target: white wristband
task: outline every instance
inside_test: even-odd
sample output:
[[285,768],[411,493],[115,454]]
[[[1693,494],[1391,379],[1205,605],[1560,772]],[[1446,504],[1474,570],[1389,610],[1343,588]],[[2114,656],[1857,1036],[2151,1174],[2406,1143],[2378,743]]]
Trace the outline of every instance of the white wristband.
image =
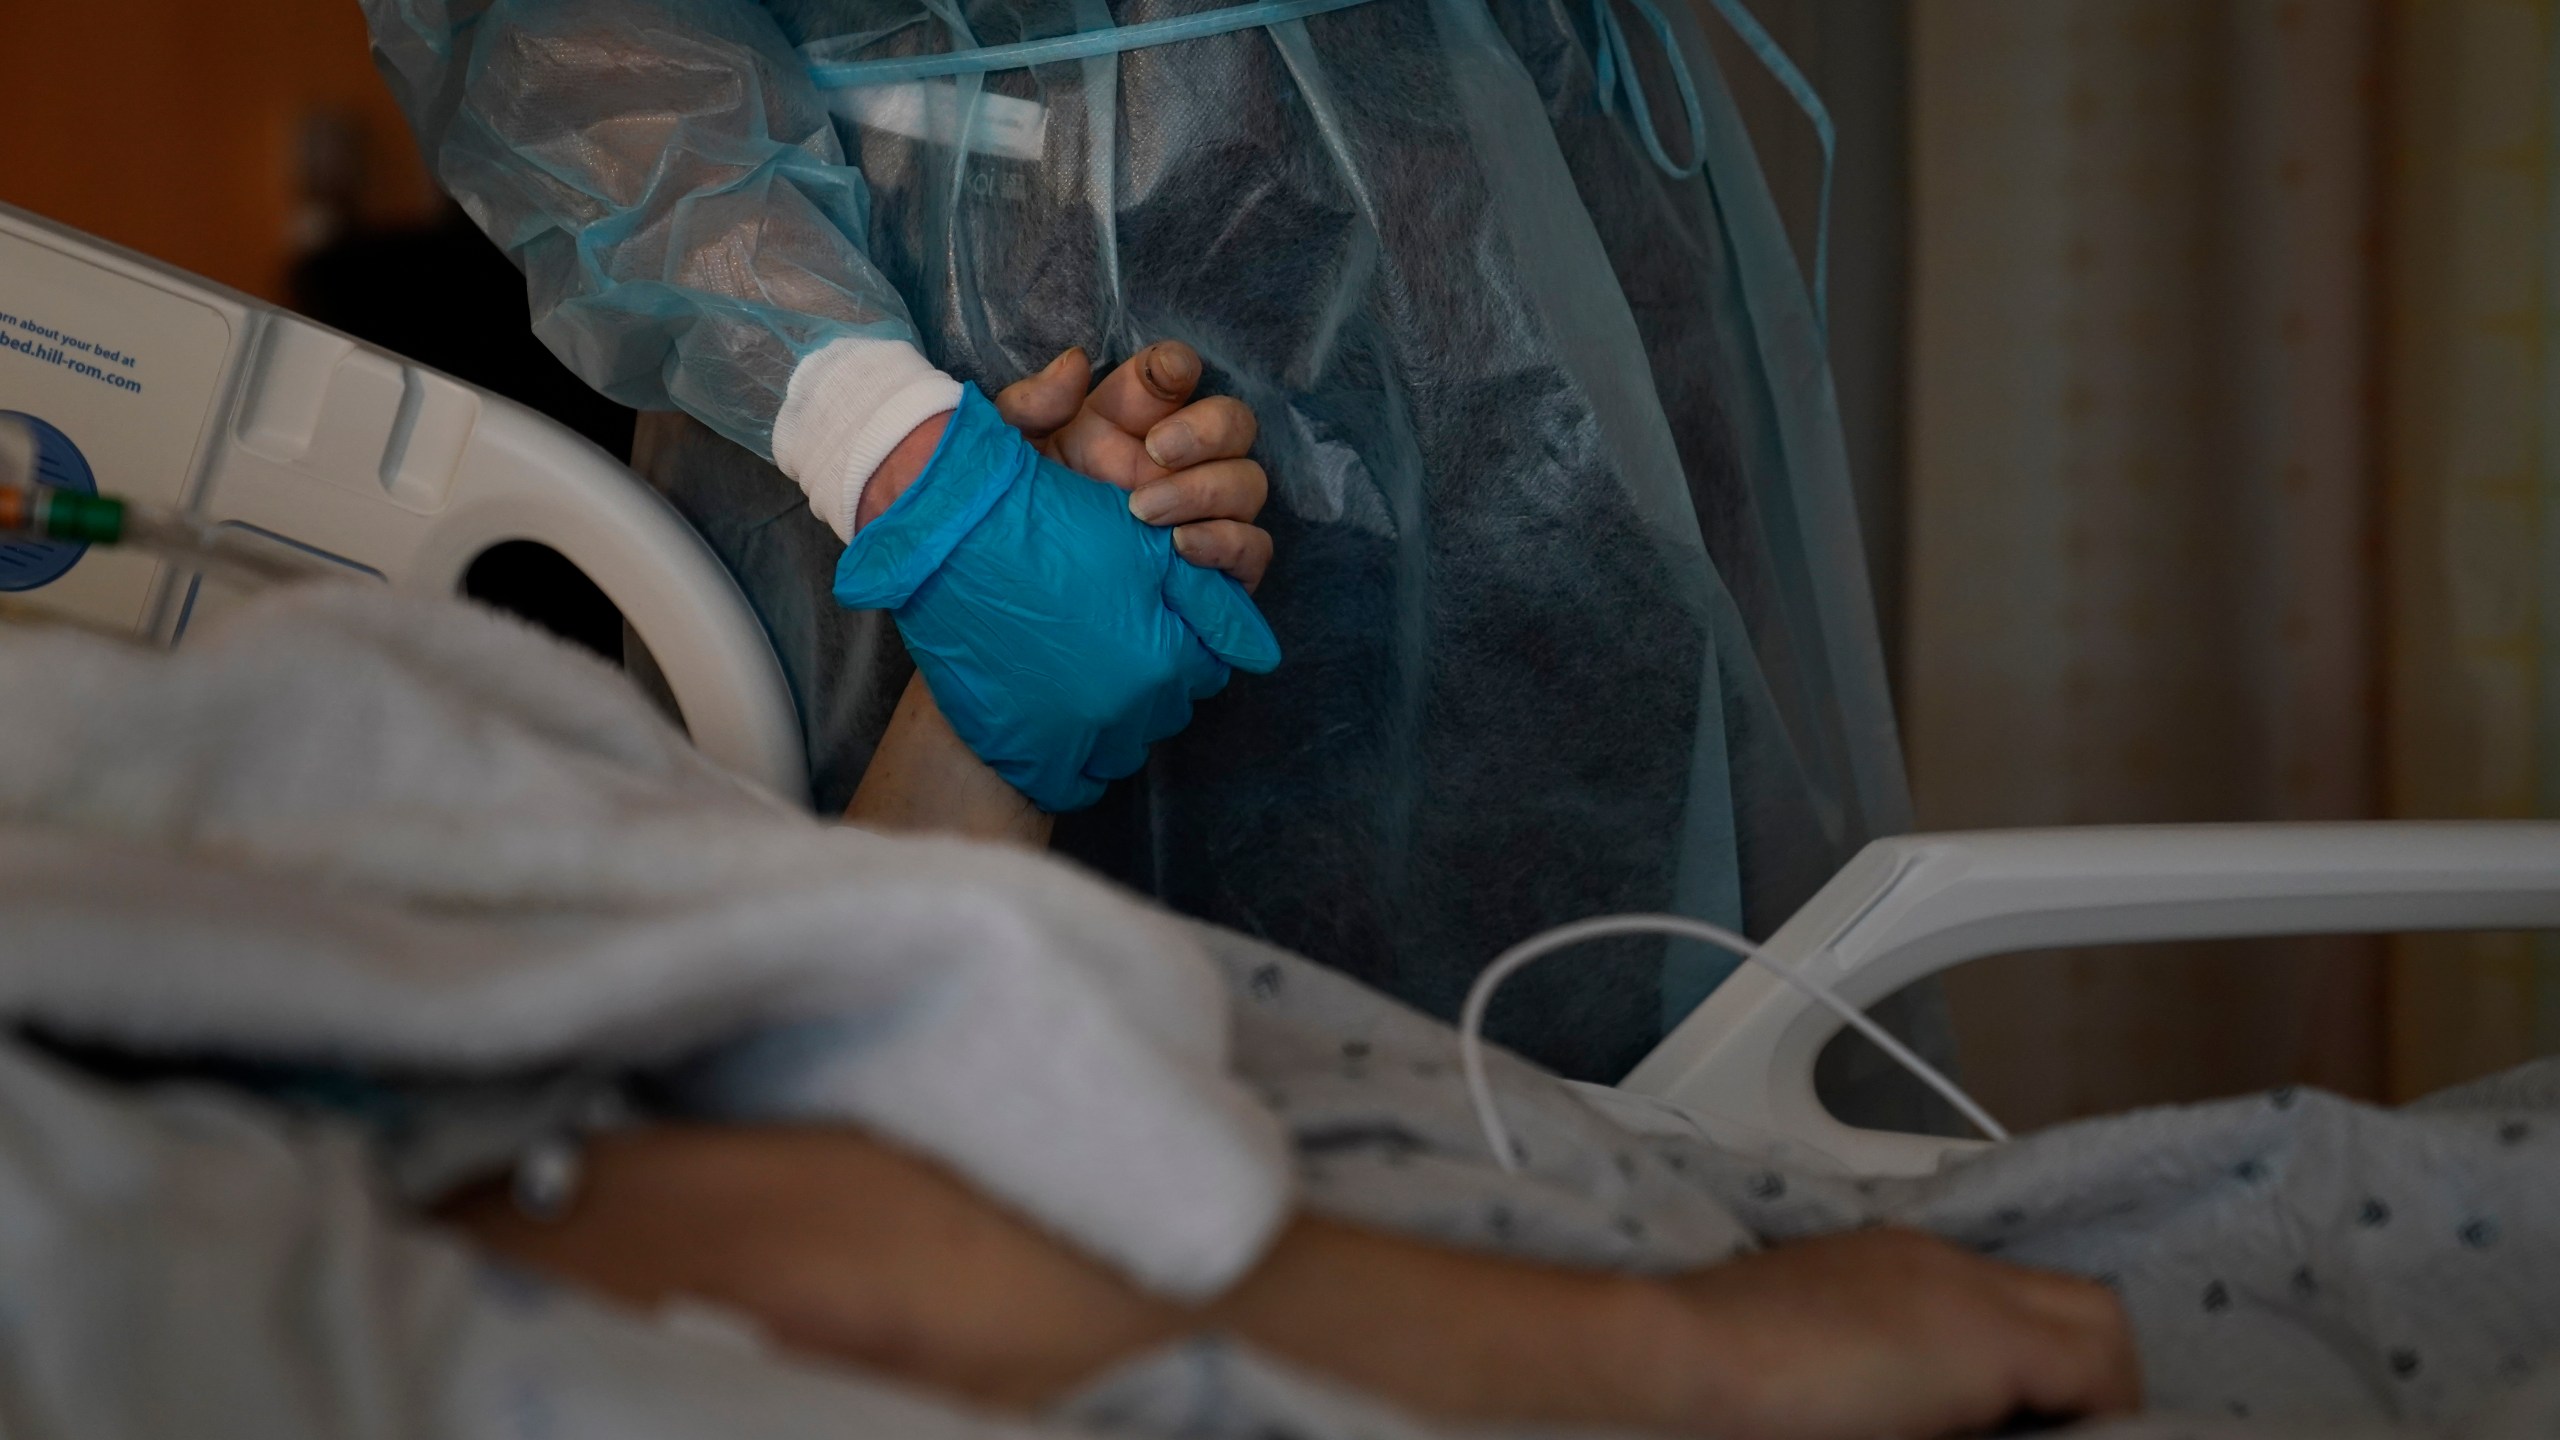
[[959,383],[930,364],[913,346],[901,340],[842,338],[805,357],[794,370],[773,431],[774,462],[807,493],[813,512],[849,544],[860,499],[871,477],[890,451],[920,424],[957,407],[962,392]]

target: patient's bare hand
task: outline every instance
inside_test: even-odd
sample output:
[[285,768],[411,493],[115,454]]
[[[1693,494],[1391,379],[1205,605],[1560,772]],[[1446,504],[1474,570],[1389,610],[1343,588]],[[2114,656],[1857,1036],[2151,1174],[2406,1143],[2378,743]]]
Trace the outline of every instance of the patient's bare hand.
[[2064,1418],[2128,1412],[2139,1404],[2139,1365],[2123,1313],[2112,1292],[2090,1281],[1993,1262],[1913,1231],[1873,1230],[1799,1242],[1687,1276],[1672,1284],[1698,1324],[1690,1339],[1715,1360],[1699,1368],[1700,1393],[1691,1398],[1700,1430],[1733,1440],[1862,1440],[1876,1436],[1929,1437],[1982,1432],[2021,1412]]
[[1173,526],[1177,550],[1193,563],[1226,571],[1250,589],[1257,586],[1272,556],[1271,537],[1253,524],[1268,496],[1267,476],[1258,463],[1246,458],[1258,432],[1252,409],[1231,397],[1191,398],[1202,372],[1200,357],[1189,345],[1164,340],[1143,349],[1095,386],[1084,351],[1070,348],[1043,370],[1000,391],[994,402],[1001,416],[1029,436],[1047,456],[1082,474],[1130,490],[1132,513],[1151,524]]

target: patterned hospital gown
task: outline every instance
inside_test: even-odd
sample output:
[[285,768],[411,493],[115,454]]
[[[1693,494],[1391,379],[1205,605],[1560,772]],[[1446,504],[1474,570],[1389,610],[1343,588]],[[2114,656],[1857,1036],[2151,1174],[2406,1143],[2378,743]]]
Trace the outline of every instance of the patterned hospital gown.
[[1708,1264],[1755,1243],[1879,1223],[1912,1225],[2004,1259],[2097,1277],[2121,1294],[2137,1331],[2151,1405],[2186,1418],[2146,1420],[2139,1433],[2353,1434],[2353,1427],[2462,1426],[2462,1434],[2560,1436],[2560,1061],[2543,1063],[2394,1112],[2303,1089],[2141,1112],[2030,1136],[1923,1180],[1872,1181],[1717,1148],[1700,1139],[1628,1133],[1528,1066],[1499,1062],[1496,1085],[1523,1164],[1517,1176],[1493,1166],[1458,1072],[1452,1031],[1297,958],[1222,934],[1211,941],[1239,996],[1239,1068],[1295,1131],[1307,1204],[1319,1211],[1477,1247],[1564,1261],[1664,1270]]

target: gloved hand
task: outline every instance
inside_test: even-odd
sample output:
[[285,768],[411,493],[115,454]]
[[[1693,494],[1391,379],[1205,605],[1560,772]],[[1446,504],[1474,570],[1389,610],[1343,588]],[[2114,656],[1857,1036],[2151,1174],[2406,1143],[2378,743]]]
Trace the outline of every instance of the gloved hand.
[[1169,533],[1133,518],[1124,492],[1044,459],[973,386],[966,388],[925,471],[876,519],[862,526],[838,563],[834,594],[844,606],[893,610],[907,648],[952,727],[979,757],[1044,810],[1067,811],[1094,803],[1107,783],[1140,769],[1148,746],[1188,724],[1193,702],[1223,689],[1232,667],[1265,674],[1279,663],[1278,641],[1239,584],[1225,575],[1191,565],[1176,554]]

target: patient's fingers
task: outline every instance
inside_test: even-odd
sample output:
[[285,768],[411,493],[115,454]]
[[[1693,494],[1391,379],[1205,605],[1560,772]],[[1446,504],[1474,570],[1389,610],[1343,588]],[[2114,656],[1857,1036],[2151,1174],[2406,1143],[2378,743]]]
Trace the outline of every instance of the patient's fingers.
[[1672,1281],[1707,1327],[1702,1374],[1722,1373],[1698,1429],[1760,1440],[1861,1440],[1881,1434],[1927,1437],[1979,1432],[2020,1414],[2063,1420],[2125,1412],[2139,1403],[2139,1377],[2128,1328],[2112,1296],[2099,1287],[1986,1259],[1915,1232],[1879,1228],[1794,1242]]
[[[1258,436],[1258,420],[1250,407],[1233,397],[1212,396],[1181,407],[1141,433],[1128,430],[1120,422],[1103,419],[1100,411],[1091,406],[1059,435],[1063,460],[1082,472],[1135,490],[1171,473],[1246,456]],[[1251,518],[1250,511],[1230,518]],[[1132,443],[1142,433],[1143,444]]]
[[2141,1407],[2141,1388],[2138,1360],[2129,1340],[2121,1330],[2102,1332],[2085,1328],[2054,1326],[2040,1345],[2018,1347],[2012,1384],[2023,1401],[2018,1408],[2034,1415],[2059,1419],[2089,1419],[2134,1413]]
[[2091,1325],[2110,1322],[2121,1317],[2121,1305],[2113,1291],[2098,1282],[2062,1273],[2013,1267],[2016,1293],[2023,1302],[2061,1323]]
[[1258,587],[1272,558],[1273,542],[1268,532],[1236,520],[1209,520],[1181,526],[1173,532],[1173,542],[1182,558],[1195,565],[1225,572],[1236,579],[1250,592]]
[[2043,1352],[2021,1367],[2018,1383],[2033,1409],[2051,1415],[2100,1415],[2131,1412],[2140,1406],[2141,1386],[2139,1357],[2119,1299],[2105,1287],[2089,1281],[2043,1272],[2019,1272],[2013,1296],[2042,1319],[2048,1340]]
[[1175,525],[1210,519],[1251,521],[1258,515],[1268,496],[1268,478],[1260,465],[1246,458],[1207,462],[1142,486],[1130,498],[1130,510],[1140,519],[1154,525]]
[[1159,341],[1138,352],[1094,387],[1086,408],[1129,434],[1140,435],[1187,403],[1197,385],[1203,368],[1200,356],[1188,345],[1178,341]]
[[1152,427],[1146,434],[1147,456],[1164,469],[1176,470],[1214,460],[1242,457],[1249,452],[1258,434],[1258,422],[1251,408],[1233,397],[1213,396],[1188,405]]
[[1162,477],[1169,469],[1149,459],[1142,439],[1153,428],[1182,409],[1200,378],[1200,358],[1188,345],[1170,341],[1148,346],[1103,379],[1074,418],[1056,435],[1057,459],[1080,473],[1130,490]]
[[1076,418],[1091,387],[1091,363],[1081,348],[1071,348],[1056,357],[1040,371],[1001,389],[992,401],[1002,419],[1035,441],[1043,440]]

